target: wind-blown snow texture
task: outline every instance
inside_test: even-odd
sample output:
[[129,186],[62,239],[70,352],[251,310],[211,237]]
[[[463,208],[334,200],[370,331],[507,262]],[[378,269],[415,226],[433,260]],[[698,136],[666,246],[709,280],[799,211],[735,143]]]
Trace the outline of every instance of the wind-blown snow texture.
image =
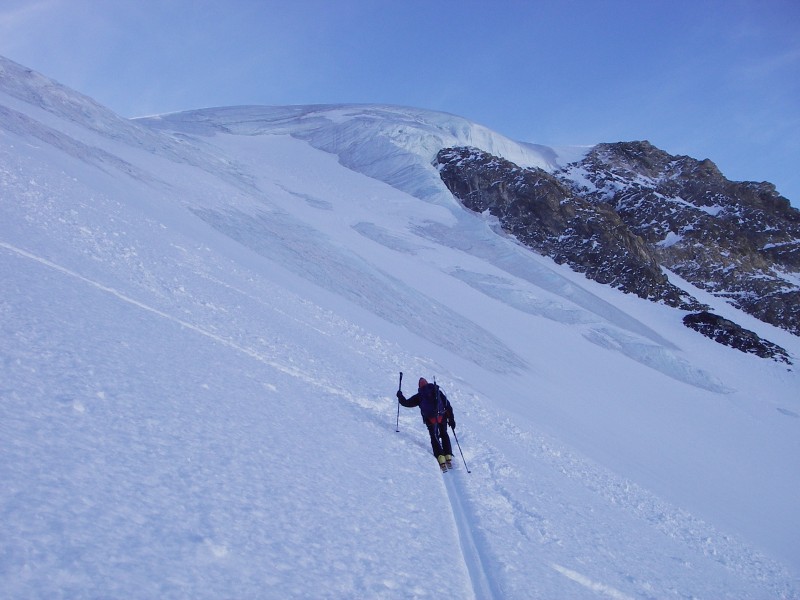
[[[522,164],[554,169],[560,158],[550,149],[513,142],[455,116],[384,106],[350,106],[214,109],[136,121],[122,120],[90,100],[3,59],[0,76],[0,591],[7,598],[99,597],[128,598],[800,598],[800,415],[798,374],[781,365],[723,347],[682,326],[680,312],[605,288],[526,250],[501,232],[492,220],[463,209],[448,193],[430,162],[440,147],[470,144]],[[455,407],[458,437],[471,475],[458,455],[456,471],[440,475],[417,411],[403,410],[395,433],[398,372],[408,393],[419,376],[437,379]],[[697,297],[800,357],[799,340],[692,289]]]

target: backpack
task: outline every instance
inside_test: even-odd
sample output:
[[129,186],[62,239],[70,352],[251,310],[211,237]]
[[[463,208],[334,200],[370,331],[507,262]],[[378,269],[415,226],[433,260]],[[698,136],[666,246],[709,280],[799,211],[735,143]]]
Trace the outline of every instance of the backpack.
[[419,391],[420,399],[419,407],[422,415],[423,420],[427,423],[441,423],[446,411],[446,407],[444,395],[440,393],[437,385],[430,383]]

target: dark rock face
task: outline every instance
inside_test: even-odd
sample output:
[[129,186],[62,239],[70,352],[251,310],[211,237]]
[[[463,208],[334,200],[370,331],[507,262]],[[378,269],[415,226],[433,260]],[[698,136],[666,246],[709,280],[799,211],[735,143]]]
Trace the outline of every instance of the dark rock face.
[[755,333],[745,329],[730,320],[708,312],[701,312],[687,315],[682,319],[685,325],[720,343],[737,349],[743,352],[755,354],[763,358],[770,358],[778,362],[792,364],[786,351],[779,346],[763,339]]
[[674,307],[699,308],[698,303],[669,283],[659,264],[652,248],[626,225],[612,207],[601,202],[592,202],[576,194],[571,187],[545,171],[538,169],[523,169],[512,163],[474,148],[447,148],[439,152],[434,163],[439,168],[442,179],[453,194],[467,207],[477,212],[488,211],[498,218],[503,228],[528,246],[552,258],[559,264],[566,263],[574,269],[599,282],[608,284],[647,299],[661,301]]
[[598,281],[639,296],[689,310],[702,309],[697,301],[669,283],[661,267],[668,268],[693,284],[716,295],[760,319],[800,335],[800,213],[768,183],[732,182],[725,178],[711,161],[670,155],[645,141],[596,145],[584,159],[552,174],[539,169],[526,169],[474,148],[450,148],[440,151],[434,161],[446,186],[467,208],[496,215],[504,229],[530,247]]
[[800,213],[768,183],[732,182],[725,178],[711,161],[670,155],[646,142],[599,144],[581,161],[570,166],[558,175],[586,199],[599,205],[611,205],[627,225],[653,249],[659,262],[695,285],[726,299],[734,305],[762,320],[800,335]]

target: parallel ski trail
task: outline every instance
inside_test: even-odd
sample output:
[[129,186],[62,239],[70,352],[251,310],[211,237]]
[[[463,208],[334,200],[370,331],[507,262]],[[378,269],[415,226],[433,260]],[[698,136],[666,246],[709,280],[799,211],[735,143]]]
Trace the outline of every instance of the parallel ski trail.
[[344,390],[319,383],[316,378],[311,376],[304,370],[275,360],[261,353],[207,330],[202,327],[148,305],[124,294],[115,289],[88,278],[76,272],[10,244],[0,241],[0,248],[16,254],[24,258],[32,260],[70,277],[77,279],[91,286],[114,296],[124,302],[177,324],[189,330],[211,339],[220,344],[249,356],[281,372],[301,380],[310,385],[323,388],[328,392],[341,396],[348,397],[348,393]]
[[484,558],[473,534],[469,516],[462,500],[462,492],[461,487],[455,477],[456,473],[445,473],[443,476],[453,516],[456,526],[463,559],[468,571],[476,600],[491,600],[502,597],[495,588],[486,571]]

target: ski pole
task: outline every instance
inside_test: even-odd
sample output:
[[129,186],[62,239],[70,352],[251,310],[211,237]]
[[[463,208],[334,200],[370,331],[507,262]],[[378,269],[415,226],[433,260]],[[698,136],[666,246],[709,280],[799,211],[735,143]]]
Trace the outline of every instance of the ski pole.
[[464,457],[462,449],[461,449],[459,441],[454,428],[451,428],[458,447],[464,463],[467,473],[471,473],[470,469],[468,467]]
[[[396,432],[399,432],[399,410],[400,406],[399,397],[397,400],[397,411],[396,428]],[[401,391],[402,380],[403,374],[401,371],[399,374],[399,379],[398,392]]]

